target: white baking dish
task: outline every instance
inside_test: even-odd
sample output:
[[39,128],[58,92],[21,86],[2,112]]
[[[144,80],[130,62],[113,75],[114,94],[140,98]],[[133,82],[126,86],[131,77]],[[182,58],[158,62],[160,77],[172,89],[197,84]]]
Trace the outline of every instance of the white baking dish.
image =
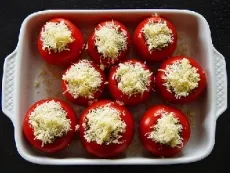
[[[205,157],[212,151],[215,141],[215,137],[216,119],[227,109],[227,87],[226,66],[224,57],[213,47],[208,22],[199,14],[191,11],[183,10],[67,10],[49,10],[32,14],[25,19],[21,27],[18,45],[14,52],[5,59],[2,86],[2,108],[4,113],[10,118],[14,125],[16,146],[20,155],[25,159],[31,162],[41,164],[61,165],[104,164],[174,164],[192,162],[199,160]],[[53,66],[47,66],[39,56],[36,47],[36,36],[41,26],[49,19],[55,17],[64,17],[68,18],[76,24],[81,30],[86,38],[97,23],[106,19],[113,19],[121,21],[128,26],[131,32],[136,25],[143,19],[154,13],[158,13],[172,22],[176,27],[179,34],[179,46],[175,54],[180,54],[193,56],[203,67],[207,75],[208,86],[207,91],[203,97],[195,103],[187,105],[176,105],[186,113],[194,110],[195,116],[189,117],[192,125],[192,134],[191,139],[184,149],[182,153],[172,158],[155,158],[144,150],[138,139],[136,130],[136,135],[131,145],[125,154],[118,158],[114,159],[98,159],[88,155],[83,149],[76,138],[66,150],[54,155],[45,155],[34,151],[30,145],[25,141],[22,131],[22,124],[24,115],[31,104],[41,98],[54,97],[63,98],[59,89],[59,78],[61,73],[60,69]],[[137,123],[139,118],[147,106],[160,102],[156,94],[151,102],[146,105],[140,105],[130,109],[134,114]],[[33,85],[35,81],[42,82],[38,88]],[[132,50],[129,57],[136,55]]]

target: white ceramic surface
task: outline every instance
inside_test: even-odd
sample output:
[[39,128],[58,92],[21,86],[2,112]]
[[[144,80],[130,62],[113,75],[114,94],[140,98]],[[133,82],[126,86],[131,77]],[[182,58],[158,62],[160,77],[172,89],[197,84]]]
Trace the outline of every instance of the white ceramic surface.
[[[2,86],[2,108],[4,113],[10,118],[14,125],[16,146],[20,155],[25,159],[31,162],[40,164],[63,165],[102,164],[174,164],[192,162],[197,161],[205,157],[212,151],[215,141],[215,137],[216,119],[227,109],[227,85],[226,66],[224,57],[213,47],[211,39],[210,30],[207,21],[199,14],[191,11],[183,10],[169,10],[165,9],[159,10],[154,9],[150,10],[53,10],[43,11],[32,14],[25,19],[21,27],[18,45],[14,52],[5,59]],[[131,33],[140,21],[156,12],[170,21],[176,26],[179,37],[178,47],[174,55],[186,55],[194,57],[206,71],[208,86],[206,93],[197,102],[186,105],[172,105],[181,109],[185,113],[195,112],[195,116],[189,116],[192,130],[191,138],[189,142],[180,154],[172,158],[157,158],[146,152],[140,142],[136,130],[134,139],[131,145],[126,152],[121,157],[114,159],[98,159],[88,155],[82,147],[79,140],[75,138],[68,148],[55,155],[48,155],[42,154],[34,150],[25,140],[22,131],[22,124],[24,116],[28,108],[36,101],[43,98],[52,97],[57,97],[65,100],[60,90],[60,79],[62,70],[57,67],[45,64],[39,56],[36,46],[36,41],[37,35],[42,25],[49,19],[55,17],[64,17],[69,19],[79,27],[83,33],[86,39],[92,31],[94,26],[99,22],[108,19],[112,19],[121,21],[129,28]],[[133,112],[136,122],[136,128],[141,115],[148,107],[161,102],[158,94],[154,94],[148,103],[128,108]],[[81,107],[73,106],[78,114],[84,109]],[[129,57],[137,57],[132,48]],[[151,67],[155,69],[157,65]],[[82,57],[86,57],[85,53]]]

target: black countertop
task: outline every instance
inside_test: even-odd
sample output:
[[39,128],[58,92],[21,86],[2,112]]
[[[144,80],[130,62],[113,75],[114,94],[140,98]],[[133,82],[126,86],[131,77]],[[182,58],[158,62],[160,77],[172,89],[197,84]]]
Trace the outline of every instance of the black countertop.
[[[52,9],[103,9],[148,8],[162,8],[189,9],[201,13],[207,20],[210,26],[212,34],[213,45],[226,57],[227,69],[229,65],[230,49],[230,0],[164,0],[138,0],[134,1],[122,0],[69,0],[1,0],[0,11],[0,35],[1,46],[0,50],[1,76],[4,58],[15,49],[19,32],[20,26],[23,20],[28,15],[39,10]],[[32,164],[22,159],[16,150],[14,138],[14,129],[10,120],[1,112],[0,120],[1,134],[1,155],[0,172],[3,173],[38,173],[53,172],[57,173],[62,172],[72,172],[93,171],[91,172],[103,171],[116,172],[123,171],[128,167],[122,166],[111,167],[105,166],[98,166],[94,167],[90,166],[67,166],[63,167],[55,166],[43,166]],[[230,121],[229,110],[221,115],[217,121],[216,138],[215,146],[211,154],[206,158],[196,163],[167,166],[129,166],[129,168],[140,170],[148,169],[152,172],[183,172],[205,171],[222,172],[229,172],[230,168],[229,158],[230,150],[229,151],[230,143]]]

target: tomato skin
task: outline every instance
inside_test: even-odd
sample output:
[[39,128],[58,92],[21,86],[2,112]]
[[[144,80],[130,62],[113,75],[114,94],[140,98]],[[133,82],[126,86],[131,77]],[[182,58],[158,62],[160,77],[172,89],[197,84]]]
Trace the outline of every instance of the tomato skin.
[[[133,43],[135,47],[137,52],[140,56],[142,58],[146,60],[155,61],[161,61],[169,57],[173,54],[176,49],[177,43],[177,33],[175,27],[167,20],[161,17],[157,16],[152,16],[154,17],[150,17],[142,21],[136,28],[133,35]],[[172,31],[173,38],[174,38],[172,43],[169,43],[167,47],[165,47],[160,50],[152,50],[152,52],[151,53],[148,49],[148,45],[146,43],[144,34],[142,32],[143,27],[150,21],[148,20],[152,20],[158,22],[162,20],[163,21],[165,21],[167,25]]]
[[71,50],[65,50],[58,53],[55,53],[51,51],[51,53],[50,54],[48,50],[43,50],[42,47],[43,44],[41,40],[41,33],[44,27],[44,25],[40,31],[37,41],[37,45],[39,53],[41,56],[47,63],[63,67],[67,67],[69,65],[74,61],[78,60],[80,57],[83,51],[84,45],[84,39],[82,34],[78,27],[76,26],[71,22],[66,19],[62,18],[56,18],[49,21],[47,22],[56,22],[58,23],[62,21],[67,25],[69,29],[72,33],[72,38],[73,36],[74,40],[72,43],[68,44],[68,48]]
[[[62,78],[62,85],[61,83],[62,87],[63,93],[69,101],[70,101],[75,104],[81,105],[82,106],[86,106],[90,104],[91,102],[95,102],[98,98],[100,98],[103,93],[103,92],[105,88],[105,84],[104,84],[106,79],[105,78],[104,72],[93,62],[91,61],[87,61],[100,73],[102,81],[102,82],[98,90],[93,94],[93,98],[91,98],[93,99],[87,98],[80,96],[79,97],[75,99],[68,91],[66,91],[67,89],[67,85],[66,80],[65,82]],[[63,75],[64,75],[71,66],[69,66],[69,68],[65,71]],[[73,63],[76,64],[80,62],[80,61],[75,62],[77,63]]]
[[[96,27],[94,31],[91,35],[88,40],[88,48],[87,50],[89,55],[92,59],[94,61],[98,64],[102,64],[108,67],[112,65],[116,64],[122,60],[125,59],[128,53],[130,45],[130,37],[131,37],[129,32],[127,28],[121,23],[117,21],[113,21],[107,20],[109,21],[106,21],[99,23]],[[97,48],[95,45],[95,30],[98,30],[101,26],[105,26],[107,22],[108,23],[111,23],[112,21],[115,25],[119,26],[119,30],[122,31],[122,30],[126,31],[127,35],[127,49],[122,51],[119,56],[115,59],[111,59],[111,58],[104,57],[99,53],[98,52]]]
[[158,71],[156,75],[156,87],[159,91],[162,97],[167,101],[174,103],[187,103],[195,101],[204,91],[205,90],[207,85],[206,76],[204,71],[200,65],[192,58],[191,57],[179,56],[174,56],[176,57],[172,57],[163,62],[159,69],[166,69],[166,66],[172,64],[176,61],[178,60],[182,60],[184,58],[188,59],[191,65],[196,68],[198,69],[198,73],[200,74],[200,80],[197,88],[196,88],[186,97],[176,98],[174,94],[174,93],[169,92],[163,84],[164,84],[164,80],[161,78],[164,76],[164,72],[162,71]]
[[[76,115],[74,111],[68,104],[61,100],[54,98],[56,99],[53,99],[49,98],[51,99],[46,99],[38,101],[31,106],[27,112],[24,119],[23,125],[23,129],[24,135],[29,142],[31,143],[34,148],[42,152],[47,153],[55,153],[64,149],[69,145],[73,138],[75,134],[75,127],[77,123]],[[53,100],[56,102],[60,102],[60,103],[62,107],[67,113],[67,118],[70,119],[71,123],[71,129],[66,135],[59,138],[56,138],[54,142],[50,144],[44,144],[43,148],[42,146],[42,142],[40,140],[34,139],[35,137],[33,133],[33,130],[30,124],[29,123],[29,117],[31,113],[37,106],[42,104],[43,103],[48,101],[52,101]]]
[[[167,157],[172,156],[180,152],[190,139],[190,125],[188,120],[186,116],[179,110],[173,107],[171,107],[164,105],[156,105],[147,110],[141,118],[139,125],[139,135],[140,139],[147,151],[151,152],[153,155],[160,156],[165,156]],[[156,124],[158,119],[163,115],[160,114],[156,116],[153,114],[161,110],[163,110],[167,112],[173,112],[175,117],[178,118],[179,121],[183,128],[181,134],[182,139],[183,137],[183,146],[179,148],[180,147],[175,147],[173,148],[169,146],[163,144],[157,143],[156,142],[152,140],[147,138],[146,133],[148,133],[152,131],[151,127],[155,125]]]
[[[115,102],[108,100],[103,100],[96,102],[91,105],[84,111],[80,117],[79,124],[80,125],[79,130],[79,134],[80,140],[86,151],[91,154],[97,157],[102,158],[109,158],[117,156],[123,152],[125,151],[132,141],[134,133],[134,121],[130,112],[124,107],[120,105]],[[95,142],[87,142],[85,138],[84,139],[84,134],[85,128],[81,125],[84,123],[87,114],[90,110],[95,109],[107,104],[110,103],[110,106],[116,109],[121,112],[124,112],[124,115],[121,116],[122,120],[126,123],[126,130],[123,134],[121,139],[119,140],[123,141],[124,139],[124,143],[120,144],[110,144],[108,145],[104,144],[100,145]]]
[[[143,94],[139,93],[134,95],[129,96],[129,95],[122,93],[122,92],[118,87],[118,83],[114,76],[115,76],[117,70],[119,66],[119,64],[112,67],[109,74],[109,80],[108,78],[109,83],[108,84],[109,90],[111,94],[115,100],[120,101],[127,105],[135,105],[143,102],[148,99],[153,90],[154,81],[155,81],[154,77],[152,74],[150,78],[151,82],[149,88],[149,90],[143,92]],[[140,61],[135,59],[130,59],[120,62],[123,63],[128,62],[132,64],[139,63],[145,68],[143,69],[148,69],[151,73],[151,71],[147,65]]]

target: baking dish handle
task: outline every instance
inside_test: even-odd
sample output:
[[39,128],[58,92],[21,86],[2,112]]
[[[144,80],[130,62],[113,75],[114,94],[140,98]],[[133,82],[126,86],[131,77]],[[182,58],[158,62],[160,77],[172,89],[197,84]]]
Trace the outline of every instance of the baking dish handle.
[[213,55],[215,59],[215,66],[216,84],[216,99],[217,103],[216,108],[216,118],[218,118],[227,108],[227,79],[226,64],[224,56],[220,53],[214,48],[213,49]]
[[13,123],[14,116],[13,118],[14,112],[14,103],[15,97],[14,99],[15,93],[15,77],[16,53],[16,48],[12,53],[5,58],[4,66],[3,70],[2,89],[2,110],[4,114],[10,118]]

